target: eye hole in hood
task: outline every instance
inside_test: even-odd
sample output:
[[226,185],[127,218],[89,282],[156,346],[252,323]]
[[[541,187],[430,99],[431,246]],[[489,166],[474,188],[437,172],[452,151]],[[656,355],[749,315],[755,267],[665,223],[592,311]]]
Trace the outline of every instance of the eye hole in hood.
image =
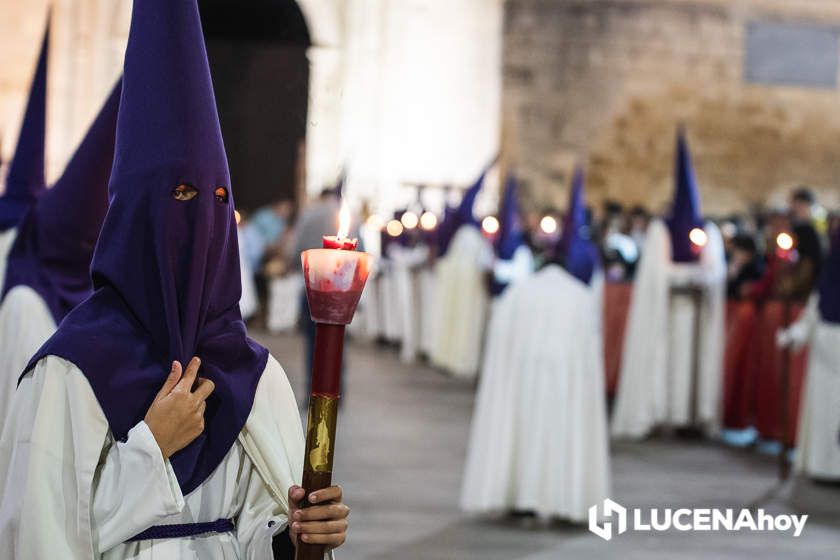
[[172,192],[172,196],[175,200],[182,201],[187,201],[191,200],[197,196],[198,192],[196,188],[190,185],[186,184],[181,184],[174,188]]

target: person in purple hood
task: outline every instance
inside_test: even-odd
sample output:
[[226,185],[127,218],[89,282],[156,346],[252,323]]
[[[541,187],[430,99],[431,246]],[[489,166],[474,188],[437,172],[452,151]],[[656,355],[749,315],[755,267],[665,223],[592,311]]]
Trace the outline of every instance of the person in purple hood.
[[135,0],[125,59],[114,159],[109,182],[109,206],[91,263],[93,294],[66,315],[53,336],[39,349],[23,371],[0,443],[0,557],[7,559],[234,559],[267,560],[275,557],[275,542],[288,526],[291,540],[336,547],[344,542],[348,509],[337,486],[310,495],[311,507],[300,507],[304,492],[297,484],[302,473],[304,442],[297,405],[283,369],[265,348],[249,338],[239,310],[241,287],[233,195],[196,0]]
[[112,92],[58,181],[38,198],[34,206],[28,210],[17,226],[15,240],[9,252],[5,269],[5,280],[0,289],[0,356],[5,357],[0,362],[0,425],[1,429],[20,374],[32,356],[51,335],[68,312],[93,293],[89,269],[93,251],[108,205],[107,188],[114,151],[115,131],[120,94],[120,82]]
[[716,224],[702,217],[699,188],[695,176],[685,132],[681,127],[677,134],[673,201],[668,215],[651,221],[646,232],[644,249],[636,267],[631,301],[622,353],[621,368],[611,424],[612,437],[639,440],[659,430],[678,429],[687,434],[713,435],[718,432],[724,350],[724,325],[726,266],[723,238]]
[[545,519],[556,517],[575,522],[585,522],[589,506],[610,496],[607,416],[604,395],[603,342],[601,332],[601,304],[603,284],[597,247],[590,238],[583,197],[584,173],[579,167],[574,175],[562,237],[549,262],[537,272],[511,283],[497,300],[490,318],[459,503],[466,512],[485,514],[512,511],[531,512]]
[[45,168],[46,102],[47,86],[47,67],[50,27],[48,23],[45,31],[14,155],[8,169],[3,192],[0,196],[0,286],[4,283],[5,261],[8,253],[16,237],[18,223],[46,189]]

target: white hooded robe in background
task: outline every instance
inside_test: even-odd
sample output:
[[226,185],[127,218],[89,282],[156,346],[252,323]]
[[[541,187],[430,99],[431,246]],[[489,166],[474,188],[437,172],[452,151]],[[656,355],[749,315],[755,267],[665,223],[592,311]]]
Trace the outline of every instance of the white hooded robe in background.
[[696,402],[697,423],[709,433],[714,433],[719,425],[721,385],[724,345],[724,322],[726,265],[722,238],[716,225],[705,223],[707,242],[697,263],[672,263],[670,233],[663,220],[654,220],[648,228],[645,249],[639,263],[633,290],[612,425],[612,434],[617,437],[644,438],[657,426],[688,426],[691,422],[692,362],[695,316],[694,306],[689,296],[671,296],[671,287],[697,285],[703,289],[698,347],[698,372]]
[[419,294],[418,311],[420,319],[420,326],[419,349],[420,353],[428,357],[431,353],[431,349],[434,337],[436,304],[435,299],[437,294],[436,283],[436,267],[427,263],[417,271],[417,279],[419,290]]
[[379,273],[376,285],[378,289],[378,304],[381,315],[381,334],[386,341],[393,343],[399,343],[402,339],[402,322],[398,314],[399,310],[399,299],[396,281],[394,277],[394,263],[389,259],[380,259]]
[[0,305],[0,434],[1,434],[20,376],[32,357],[55,331],[57,326],[51,312],[41,296],[29,286],[21,285],[10,290]]
[[549,265],[531,277],[521,279],[510,286],[498,300],[491,320],[470,437],[460,504],[465,511],[482,513],[510,510],[531,510],[544,517],[555,516],[578,522],[587,520],[588,508],[610,495],[608,442],[600,305],[603,283],[595,278],[592,286],[586,285],[557,265]]
[[400,357],[404,363],[413,363],[416,359],[420,346],[421,329],[420,290],[417,269],[428,257],[428,247],[421,245],[414,247],[405,247],[393,243],[388,249],[391,266],[391,273],[397,297],[395,313],[400,323],[401,342]]
[[432,363],[457,377],[471,379],[478,373],[488,301],[486,275],[493,265],[493,249],[477,227],[466,225],[457,231],[444,257],[439,260],[436,269],[437,290],[435,298],[435,322],[430,357]]
[[797,451],[793,467],[797,472],[819,479],[840,480],[840,373],[840,325],[822,320],[818,307],[819,296],[815,295],[810,298],[805,311],[797,322],[779,336],[781,345],[790,345],[797,349],[809,343],[804,392],[797,433]]
[[[147,425],[141,421],[130,431],[126,442],[114,442],[105,417],[84,374],[70,361],[47,355],[23,379],[13,401],[9,420],[0,440],[0,557],[10,560],[97,560],[150,560],[163,558],[182,560],[272,560],[271,539],[288,525],[288,488],[301,480],[304,443],[298,408],[282,367],[270,356],[259,383],[250,415],[234,446],[213,474],[191,493],[183,497],[169,461],[164,459]],[[124,542],[152,525],[211,521],[222,518],[234,518],[235,532],[213,533],[190,537]]]

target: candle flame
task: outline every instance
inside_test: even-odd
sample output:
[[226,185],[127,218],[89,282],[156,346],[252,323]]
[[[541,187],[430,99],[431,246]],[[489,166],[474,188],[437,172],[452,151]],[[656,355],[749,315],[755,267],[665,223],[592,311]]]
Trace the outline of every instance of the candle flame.
[[345,205],[343,203],[339,212],[339,226],[337,236],[338,239],[342,239],[347,237],[349,233],[350,227],[350,209]]
[[239,211],[238,210],[234,210],[235,221],[238,226],[241,222],[241,215]]
[[783,250],[788,251],[792,249],[794,245],[794,241],[792,236],[789,233],[783,232],[777,235],[776,239],[776,243],[779,248]]
[[689,233],[689,240],[695,245],[699,247],[704,247],[708,241],[708,236],[704,230],[700,228],[693,228]]

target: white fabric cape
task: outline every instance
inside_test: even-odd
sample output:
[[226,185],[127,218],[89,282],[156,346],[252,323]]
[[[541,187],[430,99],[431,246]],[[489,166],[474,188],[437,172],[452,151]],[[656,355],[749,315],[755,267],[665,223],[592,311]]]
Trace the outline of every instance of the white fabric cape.
[[13,244],[16,237],[16,228],[11,228],[6,231],[0,233],[0,290],[4,285],[8,254]]
[[51,313],[39,294],[27,286],[15,286],[6,296],[0,305],[0,434],[17,387],[17,382],[24,369],[34,354],[55,331],[56,325]]
[[663,220],[654,220],[648,228],[645,250],[641,258],[633,289],[612,426],[612,434],[617,437],[642,438],[658,425],[681,426],[690,425],[692,352],[694,333],[694,308],[690,299],[684,296],[671,297],[670,290],[673,286],[692,284],[703,286],[698,353],[699,367],[696,401],[697,421],[710,435],[719,428],[721,382],[724,341],[725,280],[726,270],[723,242],[718,228],[710,222],[704,226],[708,239],[697,264],[672,263],[670,233]]
[[485,322],[488,309],[488,299],[486,283],[486,274],[493,264],[493,249],[476,227],[463,225],[456,233],[445,256],[437,264],[437,290],[435,298],[435,324],[433,330],[430,357],[432,363],[457,377],[471,379],[477,375],[479,366]]
[[531,277],[522,279],[511,285],[499,299],[491,320],[476,405],[472,423],[460,505],[469,512],[490,512],[511,509],[536,511],[540,516],[557,516],[578,522],[586,520],[588,508],[609,496],[609,461],[600,306],[602,283],[596,280],[590,288],[556,265],[549,265]]
[[840,431],[840,325],[823,321],[818,311],[818,295],[811,298],[804,314],[790,329],[795,347],[809,343],[805,384],[797,434],[797,451],[795,461],[795,471],[815,478],[840,480],[840,443],[837,436]]
[[[110,436],[107,421],[85,376],[72,363],[49,355],[22,380],[12,404],[12,409],[0,442],[0,483],[3,491],[0,503],[0,557],[11,560],[98,559],[92,529],[92,490],[106,442]],[[278,521],[271,533],[282,531],[287,523],[288,487],[301,481],[304,441],[297,405],[282,367],[271,356],[259,384],[249,418],[238,439],[274,501],[273,519]],[[255,548],[250,542],[241,542],[243,557],[249,560],[271,560],[270,552],[264,546]],[[252,513],[246,503],[237,522],[249,525]]]

